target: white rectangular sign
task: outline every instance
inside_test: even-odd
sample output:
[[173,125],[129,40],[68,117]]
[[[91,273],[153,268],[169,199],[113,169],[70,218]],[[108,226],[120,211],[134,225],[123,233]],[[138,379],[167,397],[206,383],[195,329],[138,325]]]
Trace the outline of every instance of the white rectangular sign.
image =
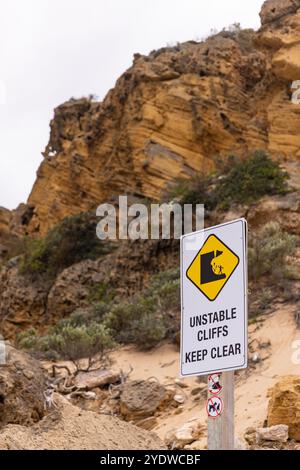
[[182,236],[181,241],[181,376],[204,375],[211,373],[247,368],[247,223],[245,219],[240,219],[196,232]]

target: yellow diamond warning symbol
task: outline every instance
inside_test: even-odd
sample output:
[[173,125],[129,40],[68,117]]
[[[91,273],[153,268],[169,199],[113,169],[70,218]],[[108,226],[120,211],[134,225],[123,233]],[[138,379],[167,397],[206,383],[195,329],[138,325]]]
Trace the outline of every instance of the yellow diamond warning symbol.
[[214,301],[218,296],[238,265],[239,263],[239,257],[224,243],[215,235],[210,235],[207,239],[187,270],[187,277],[210,301]]

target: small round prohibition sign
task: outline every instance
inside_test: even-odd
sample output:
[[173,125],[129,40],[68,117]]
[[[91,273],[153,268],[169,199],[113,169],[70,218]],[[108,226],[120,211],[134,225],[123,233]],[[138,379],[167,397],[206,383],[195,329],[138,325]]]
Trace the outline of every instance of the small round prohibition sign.
[[223,404],[223,400],[219,397],[212,397],[207,400],[206,409],[209,418],[218,418],[223,412],[224,405]]
[[217,395],[221,392],[223,388],[220,382],[221,378],[221,374],[219,373],[214,373],[216,374],[211,374],[208,378],[208,390],[210,394]]

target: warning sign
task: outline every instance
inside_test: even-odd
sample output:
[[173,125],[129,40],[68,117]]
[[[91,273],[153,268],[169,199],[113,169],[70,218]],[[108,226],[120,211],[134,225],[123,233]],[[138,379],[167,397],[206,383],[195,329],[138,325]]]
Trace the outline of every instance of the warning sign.
[[209,393],[216,395],[217,395],[222,391],[221,378],[221,374],[213,374],[208,377],[208,389]]
[[214,301],[230,278],[239,263],[239,257],[215,235],[209,235],[202,247],[192,262],[187,271],[187,277],[210,301]]
[[220,416],[223,412],[223,408],[224,408],[223,404],[223,400],[219,397],[211,397],[209,398],[208,398],[206,407],[207,413],[210,418],[216,418]]
[[[231,370],[247,368],[247,223],[243,218],[234,221],[183,236],[181,240],[181,370],[181,376],[216,374]],[[213,394],[216,392],[212,388],[218,385],[212,381],[211,385]]]

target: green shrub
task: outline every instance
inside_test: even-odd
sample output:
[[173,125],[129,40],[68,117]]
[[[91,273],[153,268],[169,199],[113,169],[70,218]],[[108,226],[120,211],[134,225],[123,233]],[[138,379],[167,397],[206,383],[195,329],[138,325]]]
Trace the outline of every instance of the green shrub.
[[79,262],[86,259],[95,259],[111,251],[113,246],[109,243],[105,242],[99,240],[96,235],[96,229],[97,219],[92,213],[83,213],[66,218],[53,228],[49,232],[44,239],[26,239],[25,252],[20,267],[21,273],[31,275],[34,277],[42,276],[48,279],[54,279],[61,271],[75,263]]
[[256,281],[263,276],[269,275],[276,279],[284,277],[288,266],[287,257],[293,254],[296,248],[298,241],[298,237],[290,234],[282,230],[279,224],[271,222],[264,227],[258,234],[251,237],[249,241],[248,259],[249,273],[249,279]]
[[18,334],[16,339],[18,347],[26,349],[32,350],[37,348],[38,338],[37,331],[33,328],[31,328],[27,330]]
[[176,269],[171,269],[160,273],[154,277],[149,288],[147,292],[150,296],[154,298],[156,303],[159,308],[164,314],[168,311],[180,308],[180,271],[177,267]]
[[[129,302],[115,297],[109,301],[104,301],[93,303],[87,308],[80,308],[67,318],[61,320],[43,336],[38,336],[35,331],[29,330],[18,337],[20,347],[39,352],[47,356],[75,360],[105,351],[117,343],[128,344],[132,343],[145,350],[150,349],[167,337],[173,338],[180,328],[180,316],[175,317],[174,312],[178,313],[180,309],[179,269],[172,269],[161,273],[154,277],[149,287],[141,294],[133,297]],[[171,320],[170,311],[173,315]]]
[[89,299],[88,299],[90,303],[104,302],[108,303],[112,301],[114,298],[116,294],[114,289],[106,282],[102,282],[95,284],[90,290],[89,295]]
[[280,169],[277,163],[272,161],[265,152],[257,151],[250,157],[244,161],[236,163],[231,169],[228,174],[223,177],[216,186],[214,193],[215,204],[224,209],[228,209],[232,203],[248,204],[256,201],[264,195],[268,195],[283,194],[287,192],[287,184],[288,174]]
[[133,342],[140,348],[144,350],[150,349],[154,347],[166,337],[167,331],[166,325],[164,319],[160,314],[154,315],[151,313],[143,313],[140,318],[136,318],[133,322],[134,340]]
[[167,201],[176,200],[183,204],[201,204],[205,203],[208,208],[211,206],[210,201],[210,188],[212,181],[211,175],[205,175],[202,173],[196,173],[191,179],[183,178],[176,178],[169,186],[164,194],[163,199]]
[[37,349],[42,352],[47,353],[48,357],[50,353],[57,357],[70,360],[75,362],[83,358],[91,358],[96,355],[100,354],[101,355],[107,350],[115,346],[115,343],[111,336],[110,332],[104,324],[93,322],[91,322],[89,326],[84,324],[75,326],[68,324],[57,326],[46,335],[39,338],[37,345]]
[[160,273],[154,277],[148,289],[138,296],[134,297],[131,301],[119,302],[114,304],[107,315],[104,318],[105,323],[112,332],[114,338],[121,343],[133,343],[143,349],[149,349],[173,333],[174,327],[177,331],[179,324],[174,321],[171,326],[169,312],[180,312],[180,304],[179,269],[174,269]]
[[114,305],[104,320],[106,326],[111,330],[114,337],[118,342],[127,344],[132,343],[143,349],[149,349],[165,338],[166,334],[166,328],[161,313],[157,311],[157,306],[154,298],[150,297],[139,297],[130,302],[122,302]]
[[226,210],[234,203],[248,204],[256,201],[260,198],[265,195],[285,194],[287,191],[287,184],[288,174],[282,170],[276,162],[272,161],[266,153],[262,151],[257,151],[246,159],[242,161],[231,155],[226,158],[215,158],[216,172],[206,176],[201,173],[195,175],[191,180],[185,179],[176,179],[173,183],[164,197],[170,200],[175,198],[179,199],[182,204],[205,204],[206,209],[211,210],[215,208]]

